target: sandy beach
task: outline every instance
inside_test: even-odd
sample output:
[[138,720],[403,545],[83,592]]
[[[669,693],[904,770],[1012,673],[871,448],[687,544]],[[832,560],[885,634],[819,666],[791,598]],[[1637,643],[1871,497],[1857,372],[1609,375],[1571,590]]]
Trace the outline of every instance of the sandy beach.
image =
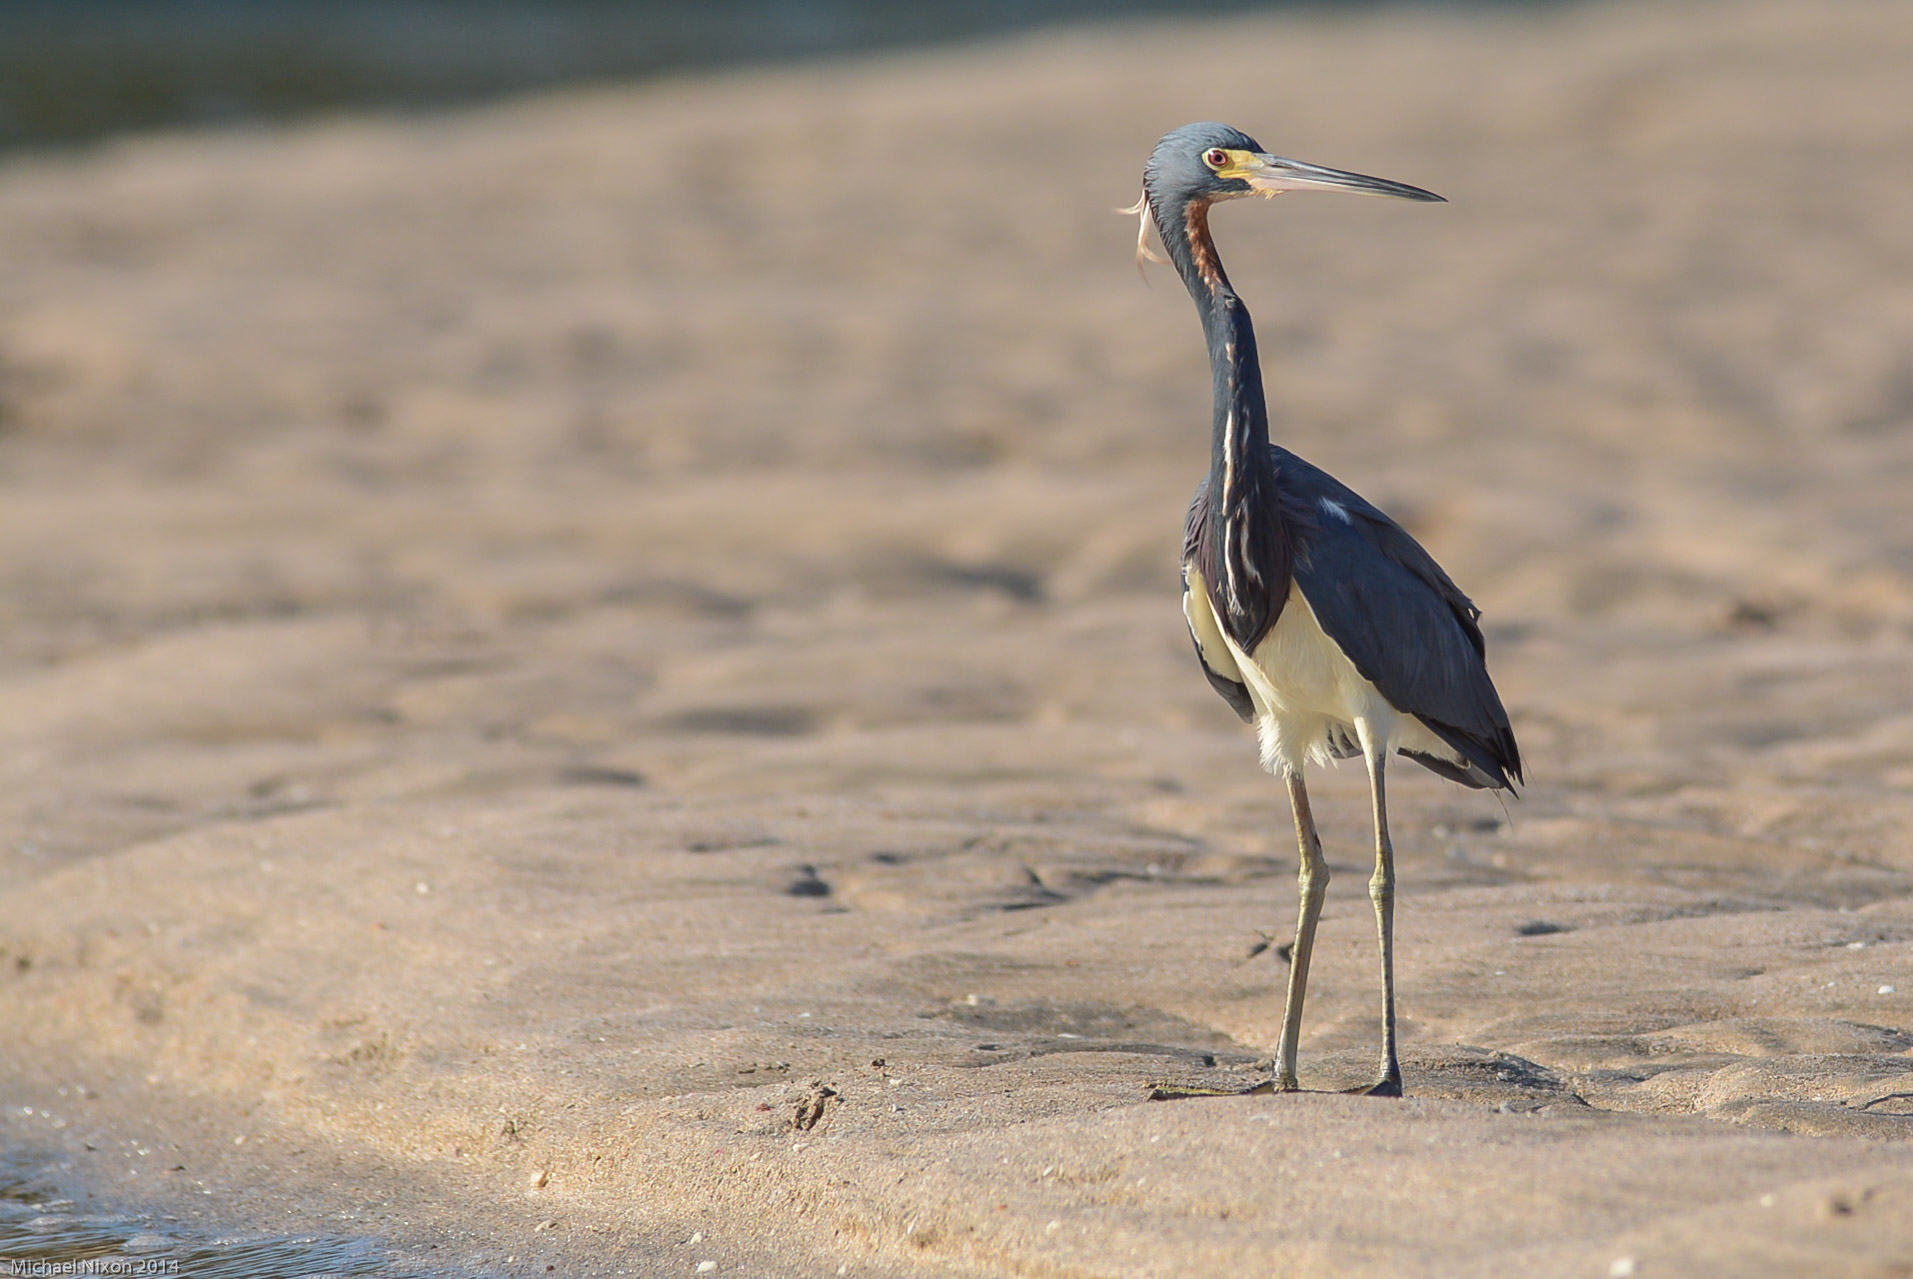
[[[387,1240],[412,1271],[522,1276],[1881,1276],[1913,1274],[1913,122],[1913,9],[1865,0],[1708,2],[1479,12],[1404,9],[1057,31],[1006,43],[540,96],[477,110],[155,136],[0,162],[0,1137],[79,1204],[154,1212],[212,1236],[332,1231]],[[1337,1095],[1369,1074],[1379,1024],[1365,779],[1353,764],[1310,778],[1332,874],[1302,1042],[1303,1094],[1148,1103],[1153,1083],[1245,1085],[1265,1076],[1278,1031],[1296,868],[1285,794],[1195,665],[1177,600],[1180,518],[1208,458],[1209,374],[1190,302],[1164,267],[1138,278],[1128,204],[1155,138],[1189,119],[1227,119],[1282,154],[1433,188],[1448,206],[1298,196],[1217,212],[1216,239],[1260,329],[1276,437],[1395,514],[1483,607],[1490,659],[1530,769],[1508,804],[1401,768],[1393,787],[1405,1100]]]

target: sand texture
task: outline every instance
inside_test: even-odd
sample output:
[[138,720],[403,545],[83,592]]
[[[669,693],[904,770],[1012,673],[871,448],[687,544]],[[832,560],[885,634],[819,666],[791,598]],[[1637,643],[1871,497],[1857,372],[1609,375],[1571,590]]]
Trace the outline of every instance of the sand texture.
[[[389,1237],[420,1265],[508,1274],[994,1276],[1905,1275],[1913,1272],[1913,274],[1913,7],[1796,0],[1481,14],[1398,11],[1057,33],[1005,45],[541,98],[463,114],[150,138],[0,166],[0,1132],[74,1188],[231,1232],[327,1229]],[[1259,324],[1277,437],[1396,514],[1477,599],[1533,784],[1504,808],[1405,766],[1393,774],[1406,1101],[1335,1095],[1369,1073],[1379,1023],[1365,778],[1350,765],[1311,778],[1333,873],[1302,1042],[1303,1095],[1146,1103],[1150,1083],[1253,1083],[1276,1042],[1295,870],[1285,795],[1193,662],[1175,587],[1181,513],[1208,456],[1208,373],[1191,305],[1165,269],[1139,282],[1125,205],[1157,135],[1203,117],[1233,121],[1281,153],[1435,188],[1449,206],[1298,196],[1217,213],[1217,240]]]

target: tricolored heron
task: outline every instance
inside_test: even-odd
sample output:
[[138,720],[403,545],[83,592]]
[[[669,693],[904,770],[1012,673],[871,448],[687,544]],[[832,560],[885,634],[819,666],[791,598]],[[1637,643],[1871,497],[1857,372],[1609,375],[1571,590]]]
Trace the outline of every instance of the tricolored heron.
[[1442,198],[1413,186],[1280,158],[1230,126],[1200,122],[1163,137],[1145,166],[1139,251],[1145,251],[1150,221],[1194,300],[1207,338],[1214,392],[1211,465],[1188,511],[1182,555],[1185,614],[1204,674],[1241,717],[1257,727],[1263,765],[1286,780],[1300,849],[1300,904],[1274,1079],[1250,1091],[1297,1090],[1296,1051],[1314,937],[1328,879],[1303,777],[1304,763],[1362,755],[1371,785],[1376,863],[1368,888],[1377,917],[1383,982],[1380,1078],[1361,1092],[1400,1096],[1393,975],[1394,869],[1386,806],[1385,765],[1396,752],[1464,786],[1501,790],[1523,779],[1517,744],[1485,663],[1478,610],[1427,552],[1393,520],[1330,475],[1270,441],[1259,359],[1250,316],[1225,273],[1209,231],[1209,207],[1223,200],[1301,190],[1339,191],[1425,201]]

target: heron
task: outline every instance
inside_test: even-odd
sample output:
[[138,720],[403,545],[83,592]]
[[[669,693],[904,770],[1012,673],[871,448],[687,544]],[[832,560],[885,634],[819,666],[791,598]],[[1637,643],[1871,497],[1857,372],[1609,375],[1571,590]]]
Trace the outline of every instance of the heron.
[[[1298,1040],[1316,930],[1329,880],[1304,779],[1304,764],[1361,756],[1368,774],[1374,831],[1374,869],[1368,887],[1377,922],[1382,975],[1380,1064],[1376,1082],[1353,1091],[1379,1096],[1401,1096],[1394,986],[1394,865],[1387,810],[1386,766],[1397,753],[1462,786],[1502,792],[1524,781],[1517,742],[1486,665],[1479,610],[1426,550],[1394,520],[1332,476],[1272,441],[1252,320],[1224,269],[1208,226],[1211,206],[1233,199],[1315,189],[1438,203],[1443,198],[1414,186],[1282,158],[1229,125],[1198,122],[1163,136],[1145,165],[1142,198],[1128,212],[1140,215],[1138,253],[1145,256],[1151,224],[1194,301],[1205,333],[1213,379],[1211,462],[1188,510],[1181,556],[1185,616],[1202,670],[1218,693],[1257,731],[1262,765],[1286,782],[1299,849],[1299,910],[1273,1077],[1248,1092],[1296,1092]],[[1201,1095],[1207,1089],[1158,1090],[1159,1097]]]

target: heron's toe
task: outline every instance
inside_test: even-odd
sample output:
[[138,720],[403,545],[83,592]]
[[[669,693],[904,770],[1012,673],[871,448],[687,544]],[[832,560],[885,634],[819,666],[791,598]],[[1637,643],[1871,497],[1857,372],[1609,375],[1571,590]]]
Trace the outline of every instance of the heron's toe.
[[1397,1077],[1385,1077],[1373,1083],[1345,1090],[1345,1095],[1353,1095],[1377,1097],[1398,1098],[1404,1096],[1401,1080]]

